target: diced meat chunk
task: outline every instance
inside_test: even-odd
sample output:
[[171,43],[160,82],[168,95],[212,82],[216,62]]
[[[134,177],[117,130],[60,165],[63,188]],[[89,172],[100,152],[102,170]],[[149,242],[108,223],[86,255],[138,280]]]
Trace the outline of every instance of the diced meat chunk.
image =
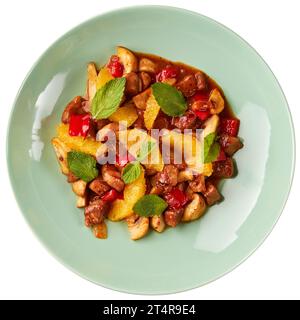
[[140,74],[139,74],[142,84],[142,90],[146,90],[150,85],[152,81],[152,79],[150,75],[146,72],[140,72]]
[[104,201],[100,199],[97,199],[92,202],[86,207],[84,212],[85,218],[85,225],[88,227],[99,224],[103,221],[105,216],[108,212],[109,208],[109,203]]
[[82,109],[85,113],[89,113],[90,112],[90,108],[91,104],[89,100],[83,100],[82,103]]
[[107,119],[98,119],[100,120],[95,120],[95,125],[98,131],[99,130],[100,130],[108,124],[111,122]]
[[184,96],[187,97],[193,96],[196,92],[198,88],[197,87],[197,82],[195,76],[192,74],[185,76],[181,81],[176,84],[176,88],[180,91],[181,91]]
[[170,192],[173,187],[177,185],[178,179],[178,170],[175,166],[170,164],[171,165],[165,165],[163,170],[162,172],[158,172],[154,177],[154,182],[157,188],[164,191],[162,192],[165,193]]
[[224,161],[217,161],[213,162],[213,176],[219,178],[231,178],[234,174],[234,166],[232,158],[228,158]]
[[227,155],[231,156],[237,151],[243,147],[243,145],[239,138],[237,137],[231,136],[227,134],[221,134],[220,138],[219,139],[220,144]]
[[139,94],[133,97],[133,99],[132,99],[136,107],[139,109],[145,110],[147,105],[147,101],[151,94],[151,88],[149,88]]
[[187,198],[189,201],[193,199],[194,191],[189,187],[191,186],[188,186],[185,192],[185,194]]
[[170,125],[170,117],[169,117],[160,111],[153,125],[153,129],[160,129],[158,130],[164,129],[168,129]]
[[83,99],[81,96],[76,96],[73,100],[69,102],[63,112],[61,119],[62,122],[66,124],[67,122],[68,124],[70,120],[70,116],[73,114],[77,114],[82,108],[82,105]]
[[199,90],[206,90],[207,88],[207,78],[205,74],[203,72],[199,71],[200,72],[195,73],[195,77],[198,91]]
[[194,128],[196,123],[197,123],[197,117],[193,111],[189,110],[185,113],[185,114],[179,117],[173,117],[171,123],[176,127],[181,130],[188,129],[192,129]]
[[104,180],[100,178],[96,178],[90,183],[89,188],[98,195],[101,196],[105,193],[111,189],[111,188]]
[[165,222],[168,226],[172,227],[176,227],[180,222],[182,218],[184,211],[184,209],[182,208],[177,210],[173,209],[167,210],[164,212],[164,216]]
[[125,75],[126,80],[125,93],[128,96],[134,96],[138,94],[142,89],[142,83],[140,78],[137,73],[133,72],[131,72]]
[[192,191],[195,192],[204,192],[206,188],[205,185],[205,179],[204,175],[200,174],[201,175],[196,176],[194,180],[190,182],[189,181],[189,186]]
[[222,199],[222,197],[217,188],[212,183],[208,182],[206,186],[206,190],[203,194],[205,198],[208,205],[210,206],[218,202]]
[[136,128],[141,128],[139,129],[145,128],[144,121],[144,110],[138,109],[136,109],[138,116],[137,120],[135,121],[134,126]]

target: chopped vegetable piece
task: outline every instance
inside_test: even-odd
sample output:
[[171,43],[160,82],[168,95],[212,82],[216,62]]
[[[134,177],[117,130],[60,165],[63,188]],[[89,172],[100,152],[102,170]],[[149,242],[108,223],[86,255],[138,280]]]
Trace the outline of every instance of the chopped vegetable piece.
[[124,71],[124,67],[122,63],[119,61],[119,57],[115,55],[113,55],[110,60],[107,66],[112,76],[116,78],[122,77]]
[[138,200],[145,195],[146,189],[146,182],[144,173],[143,169],[140,177],[132,183],[126,185],[124,189],[124,200],[117,199],[113,203],[108,215],[108,218],[113,221],[118,221],[128,217],[133,214],[133,207]]
[[129,104],[129,103],[125,105],[118,108],[109,118],[110,121],[117,122],[121,122],[121,121],[125,123],[126,121],[126,126],[129,127],[138,119],[138,115],[135,107],[134,104]]
[[191,98],[192,102],[200,101],[205,102],[207,102],[209,99],[209,95],[206,93],[200,92],[196,92]]
[[99,72],[97,77],[97,81],[96,85],[97,89],[98,90],[108,82],[113,79],[113,77],[110,72],[108,68],[107,67],[103,67]]
[[167,79],[176,78],[178,73],[178,71],[177,67],[171,65],[167,65],[163,70],[156,75],[156,80],[157,82],[161,82]]
[[105,201],[112,202],[116,200],[117,199],[124,199],[123,193],[120,193],[115,190],[116,189],[111,189],[111,190],[105,193],[101,198],[104,202]]
[[239,128],[240,122],[240,120],[236,119],[226,119],[222,118],[220,124],[220,133],[225,133],[231,136],[237,136]]
[[150,95],[150,96],[147,101],[146,105],[146,109],[144,113],[144,120],[145,126],[148,130],[152,129],[152,128],[157,117],[159,113],[160,109],[160,107],[157,102],[153,95]]
[[70,117],[69,132],[70,136],[77,136],[86,137],[90,129],[90,115],[88,114],[72,114]]
[[223,149],[221,147],[219,153],[219,154],[216,160],[214,161],[225,161],[227,158],[225,153]]
[[184,192],[177,188],[173,188],[170,192],[165,195],[165,198],[171,208],[175,209],[179,209],[183,207],[187,202],[188,200]]
[[87,96],[90,103],[91,103],[93,98],[96,93],[97,89],[97,72],[96,65],[93,63],[89,63],[87,67]]
[[205,121],[208,117],[209,119],[210,113],[210,111],[194,111],[197,116],[200,120]]
[[85,137],[75,136],[70,136],[69,131],[69,125],[64,124],[60,124],[57,128],[57,136],[59,140],[63,143],[69,148],[73,150],[83,152],[89,154],[93,156],[96,156],[97,150],[102,146],[101,142],[97,141],[94,140],[88,137],[84,138]]
[[209,99],[210,106],[210,110],[211,114],[218,114],[222,112],[225,106],[225,103],[220,91],[216,88],[211,91]]

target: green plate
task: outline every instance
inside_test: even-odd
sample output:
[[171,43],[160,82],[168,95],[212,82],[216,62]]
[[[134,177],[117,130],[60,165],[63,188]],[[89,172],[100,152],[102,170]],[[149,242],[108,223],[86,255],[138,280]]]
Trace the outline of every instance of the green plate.
[[[85,278],[106,287],[131,293],[150,294],[172,293],[197,287],[216,279],[234,268],[252,253],[263,241],[272,229],[284,207],[291,185],[294,167],[294,136],[291,116],[283,93],[276,79],[267,65],[254,49],[232,31],[207,17],[177,8],[156,6],[142,6],[122,9],[98,16],[69,31],[46,51],[34,66],[25,80],[18,94],[12,111],[7,140],[7,160],[12,185],[21,210],[34,232],[51,253],[70,269]],[[108,223],[109,236],[107,240],[97,240],[84,225],[82,211],[75,208],[75,197],[60,171],[50,143],[64,106],[73,96],[84,93],[86,78],[86,64],[90,61],[105,62],[117,44],[139,51],[157,54],[170,59],[184,62],[204,70],[220,84],[241,122],[240,136],[244,139],[245,146],[235,157],[239,171],[238,177],[225,181],[221,189],[226,201],[211,208],[201,220],[170,229],[161,234],[152,232],[145,238],[136,242],[129,240],[126,223]]]

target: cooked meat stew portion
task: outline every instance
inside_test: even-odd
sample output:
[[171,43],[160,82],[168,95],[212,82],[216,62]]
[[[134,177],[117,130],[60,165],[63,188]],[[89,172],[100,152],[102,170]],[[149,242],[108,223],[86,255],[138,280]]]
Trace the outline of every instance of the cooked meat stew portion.
[[[204,72],[193,67],[156,56],[132,51],[124,47],[117,47],[116,54],[111,55],[106,62],[98,65],[93,62],[87,64],[87,87],[85,93],[77,96],[68,102],[61,116],[61,122],[57,128],[57,134],[52,143],[61,169],[76,196],[76,206],[84,209],[84,221],[98,239],[103,239],[107,237],[106,221],[125,221],[132,241],[145,237],[151,228],[160,234],[168,227],[174,228],[181,223],[197,220],[204,215],[208,207],[223,201],[223,197],[219,188],[220,180],[234,177],[236,173],[236,164],[233,160],[232,156],[244,146],[238,135],[240,122],[233,113],[222,90],[215,81]],[[159,133],[156,137],[152,134],[156,129]],[[168,141],[170,150],[164,149]],[[183,158],[178,162],[178,154]]]

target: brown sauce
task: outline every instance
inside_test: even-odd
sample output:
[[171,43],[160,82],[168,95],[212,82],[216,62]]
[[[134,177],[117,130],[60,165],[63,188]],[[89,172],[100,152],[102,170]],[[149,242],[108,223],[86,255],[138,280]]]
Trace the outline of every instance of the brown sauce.
[[139,59],[143,58],[147,58],[153,61],[157,64],[159,70],[163,69],[168,65],[176,66],[179,70],[178,75],[178,83],[185,76],[190,74],[194,74],[199,71],[205,74],[207,78],[208,86],[208,90],[206,91],[210,91],[216,87],[222,94],[225,102],[225,106],[223,111],[218,115],[222,118],[237,118],[232,110],[232,109],[226,98],[222,89],[217,83],[217,82],[208,75],[202,70],[196,68],[185,64],[181,62],[174,62],[156,55],[138,52],[134,52]]

